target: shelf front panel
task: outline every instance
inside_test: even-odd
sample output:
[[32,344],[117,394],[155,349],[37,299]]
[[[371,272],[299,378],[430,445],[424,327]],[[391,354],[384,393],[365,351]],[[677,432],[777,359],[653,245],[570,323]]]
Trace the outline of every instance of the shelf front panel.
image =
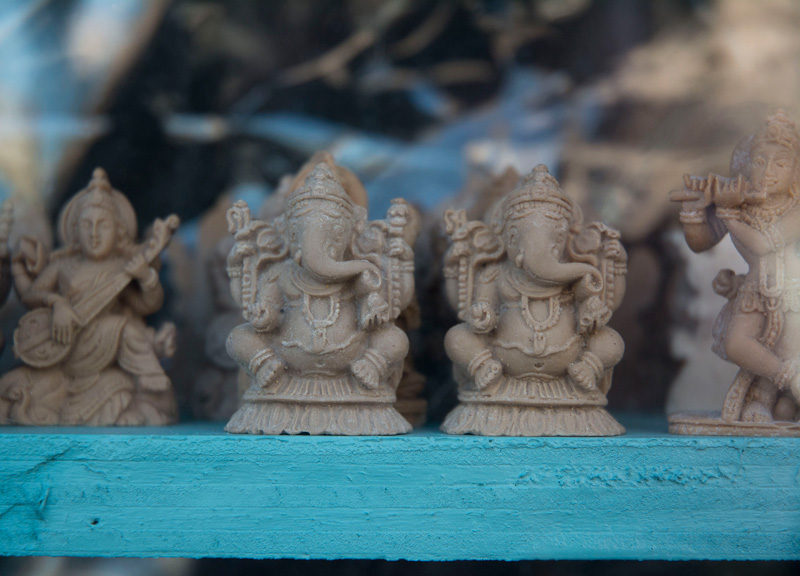
[[665,422],[642,419],[629,424],[629,435],[613,438],[511,438],[451,437],[430,430],[399,437],[232,436],[224,433],[220,424],[184,424],[164,429],[4,428],[0,433],[0,555],[158,556],[272,558],[373,558],[427,560],[490,559],[800,559],[800,439],[667,436]]

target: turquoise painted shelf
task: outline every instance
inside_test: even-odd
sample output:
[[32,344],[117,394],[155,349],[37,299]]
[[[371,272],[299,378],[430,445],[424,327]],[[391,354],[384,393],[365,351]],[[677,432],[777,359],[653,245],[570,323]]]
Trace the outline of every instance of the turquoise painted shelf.
[[448,437],[432,430],[401,437],[248,437],[225,435],[220,424],[184,424],[164,429],[52,429],[6,428],[0,434],[0,555],[160,556],[270,558],[375,558],[428,560],[483,559],[800,559],[800,440],[773,438],[708,438],[668,436],[664,420],[628,419],[629,435],[615,438],[508,438]]

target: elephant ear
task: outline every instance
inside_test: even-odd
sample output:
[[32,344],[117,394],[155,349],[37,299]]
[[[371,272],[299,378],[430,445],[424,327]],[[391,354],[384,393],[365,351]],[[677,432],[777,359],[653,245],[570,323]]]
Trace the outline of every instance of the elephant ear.
[[503,260],[505,253],[505,247],[500,237],[483,221],[468,221],[465,210],[447,210],[444,217],[445,231],[448,237],[449,248],[445,256],[445,277],[456,278],[458,283],[457,302],[450,302],[457,310],[459,319],[464,320],[466,312],[472,305],[477,270],[487,264]]
[[287,228],[283,216],[275,219],[271,224],[267,224],[259,230],[256,240],[256,244],[258,253],[256,269],[259,273],[263,273],[274,264],[284,260],[288,257],[289,251],[289,243],[287,239]]

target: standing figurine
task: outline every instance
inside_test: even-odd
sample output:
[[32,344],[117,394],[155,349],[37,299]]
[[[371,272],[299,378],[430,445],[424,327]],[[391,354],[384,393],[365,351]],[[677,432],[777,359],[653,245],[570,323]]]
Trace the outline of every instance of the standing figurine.
[[684,189],[672,192],[671,199],[682,204],[680,216],[688,246],[697,253],[714,247],[727,233],[750,269],[739,276],[729,269],[721,270],[713,282],[714,290],[728,300],[717,319],[714,329],[716,353],[740,367],[723,403],[721,414],[680,413],[670,416],[670,431],[681,434],[738,435],[781,435],[800,436],[800,426],[797,422],[800,397],[800,202],[800,137],[793,122],[780,110],[768,118],[760,130],[740,142],[732,154],[730,179],[713,174],[706,178],[684,175]]
[[137,218],[127,198],[111,186],[104,171],[97,168],[88,187],[70,200],[60,215],[58,234],[63,247],[47,257],[41,244],[34,238],[23,238],[13,266],[14,280],[22,302],[31,310],[21,319],[14,336],[14,353],[25,364],[0,378],[0,423],[35,425],[164,425],[177,420],[175,400],[170,381],[158,359],[174,353],[175,326],[169,323],[156,332],[145,325],[142,317],[160,310],[164,295],[156,268],[158,258],[180,222],[174,215],[154,223],[151,238],[141,246],[136,244]]
[[580,208],[560,190],[559,184],[542,164],[490,208],[485,221],[467,221],[464,210],[445,212],[445,223],[450,245],[445,257],[445,279],[448,298],[462,322],[449,330],[444,343],[459,386],[459,405],[448,415],[441,429],[448,433],[499,436],[603,436],[623,434],[624,430],[604,408],[614,366],[621,360],[625,346],[619,334],[605,325],[623,298],[626,272],[626,253],[619,240],[619,233],[601,223],[583,224]]
[[241,406],[225,428],[231,433],[381,435],[406,433],[412,426],[392,407],[408,349],[408,337],[393,322],[409,304],[414,294],[413,253],[404,236],[411,208],[402,200],[394,200],[384,221],[367,222],[366,210],[355,204],[330,166],[322,161],[310,171],[302,184],[289,193],[283,214],[271,222],[251,218],[247,205],[238,201],[228,213],[229,226],[236,239],[227,262],[232,292],[247,322],[232,330],[227,343],[228,353],[254,378]]

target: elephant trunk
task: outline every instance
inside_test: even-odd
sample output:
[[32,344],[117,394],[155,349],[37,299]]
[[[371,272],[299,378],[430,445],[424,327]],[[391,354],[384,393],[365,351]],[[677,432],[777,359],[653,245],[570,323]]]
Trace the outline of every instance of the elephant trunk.
[[302,267],[320,281],[334,283],[343,282],[357,276],[366,270],[375,268],[373,264],[364,260],[339,261],[327,254],[325,248],[327,243],[324,235],[306,231],[302,244]]
[[600,280],[598,271],[595,267],[585,263],[570,262],[564,263],[535,251],[524,254],[523,268],[539,282],[552,285],[562,285],[569,284],[589,275],[596,281]]

